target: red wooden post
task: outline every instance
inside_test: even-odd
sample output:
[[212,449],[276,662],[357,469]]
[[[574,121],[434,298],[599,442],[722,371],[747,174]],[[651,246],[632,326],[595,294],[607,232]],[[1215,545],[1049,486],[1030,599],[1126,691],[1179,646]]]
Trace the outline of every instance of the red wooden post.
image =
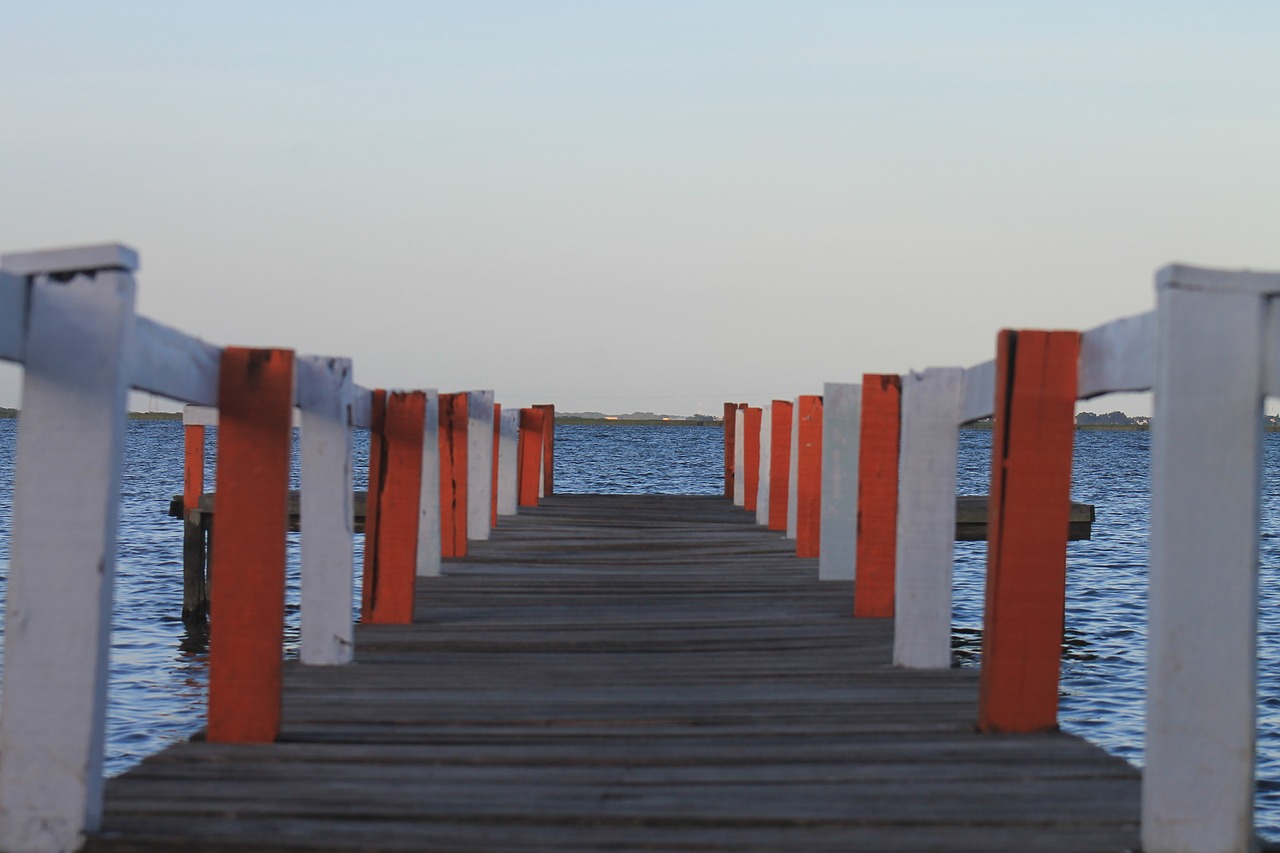
[[361,619],[366,622],[371,618],[373,591],[376,585],[377,561],[375,557],[379,516],[381,484],[385,463],[385,427],[387,391],[383,389],[375,389],[371,392],[370,407],[370,444],[368,462],[368,488],[366,500],[366,514],[364,526],[365,540],[361,604]]
[[746,403],[724,403],[724,496],[733,501],[733,455],[737,447],[737,431],[733,426],[737,418],[737,410],[746,408]]
[[790,457],[793,405],[790,401],[774,400],[771,406],[771,423],[764,427],[770,429],[770,453],[769,496],[767,529],[786,532],[790,479]]
[[757,407],[747,407],[744,411],[744,436],[742,437],[744,449],[744,473],[745,497],[744,510],[755,513],[757,504],[759,481],[760,455],[760,432],[762,424],[762,409]]
[[439,395],[439,427],[438,438],[440,458],[441,516],[441,541],[443,557],[465,557],[467,552],[467,444],[469,405],[469,394],[464,392]]
[[542,433],[543,448],[542,475],[543,479],[542,496],[551,496],[554,492],[554,452],[555,430],[555,408],[553,404],[540,404],[533,407],[543,412]]
[[723,437],[724,459],[724,494],[726,498],[732,499],[733,495],[734,461],[735,445],[735,432],[734,428],[736,413],[738,407],[737,403],[723,403]]
[[799,399],[797,458],[791,462],[797,466],[796,502],[797,506],[796,539],[797,557],[808,558],[819,556],[821,510],[823,399],[821,395],[802,395]]
[[518,506],[527,506],[536,507],[538,503],[543,441],[542,437],[544,413],[536,408],[523,408],[521,412],[518,445]]
[[899,453],[901,408],[901,379],[897,374],[865,374],[863,378],[859,462],[855,597],[853,614],[858,617],[888,618],[894,616],[894,600]]
[[492,461],[491,506],[491,527],[496,527],[498,523],[498,501],[500,461],[501,411],[501,405],[495,402],[493,419],[494,431]]
[[367,504],[377,503],[377,520],[372,534],[366,527],[364,586],[362,600],[363,620],[371,624],[411,624],[413,616],[423,445],[426,410],[425,391],[383,393],[385,402],[376,457],[371,443],[371,466],[377,465],[377,487]]
[[205,450],[205,427],[201,425],[186,425],[184,429],[184,481],[183,504],[184,514],[198,508],[200,498],[203,493]]
[[1078,332],[1004,331],[998,337],[995,414],[992,443],[992,476],[989,500],[989,544],[978,726],[981,731],[1028,732],[1057,729],[1058,687],[1064,627],[1066,564],[1075,406],[1080,339]]
[[262,743],[275,740],[280,726],[288,485],[292,431],[294,354],[288,350],[227,347],[222,354],[219,383],[219,449],[217,461],[218,515],[218,547],[215,551],[211,608],[218,622],[211,638],[207,737],[210,742]]

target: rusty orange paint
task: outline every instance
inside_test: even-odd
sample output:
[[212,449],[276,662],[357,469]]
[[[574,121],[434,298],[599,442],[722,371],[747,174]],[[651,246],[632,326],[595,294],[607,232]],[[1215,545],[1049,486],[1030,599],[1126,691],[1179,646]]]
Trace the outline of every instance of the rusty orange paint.
[[543,480],[543,494],[548,497],[554,493],[554,454],[555,432],[555,406],[551,404],[540,404],[533,407],[543,412],[542,432],[543,452],[542,472]]
[[743,437],[744,455],[744,509],[749,512],[756,512],[759,483],[760,455],[760,435],[762,424],[762,409],[755,407],[747,407],[744,411],[744,433]]
[[996,369],[996,402],[992,438],[992,475],[989,500],[989,541],[978,728],[990,732],[1031,732],[1056,730],[1062,642],[1064,631],[1066,562],[1075,407],[1080,334],[1072,331],[1003,331],[998,338]]
[[535,408],[521,408],[518,448],[518,506],[538,507],[539,495],[540,467],[543,456],[543,412]]
[[441,541],[443,557],[465,557],[467,552],[467,446],[469,406],[469,395],[464,392],[439,395],[439,427],[438,438],[440,458],[441,516]]
[[491,508],[491,527],[496,527],[498,523],[498,503],[501,424],[501,405],[495,402],[493,415],[494,435],[492,457]]
[[205,435],[205,427],[201,425],[186,425],[184,429],[184,482],[183,501],[184,513],[198,507],[198,503],[204,489]]
[[766,528],[776,531],[785,531],[787,526],[790,468],[791,462],[790,455],[793,414],[793,405],[790,401],[774,400],[771,406],[771,423],[763,427],[770,429],[769,512]]
[[797,506],[796,539],[797,556],[804,558],[819,557],[821,507],[823,398],[819,395],[802,395],[798,401],[798,426],[797,459],[792,462],[797,466],[796,502]]
[[382,479],[385,468],[385,428],[387,397],[388,393],[385,389],[375,389],[371,392],[370,413],[370,443],[368,463],[368,488],[366,502],[365,535],[365,546],[363,557],[361,608],[361,620],[366,622],[371,619],[373,595],[377,583],[378,563],[376,559],[380,510],[380,502],[378,497],[382,490]]
[[894,594],[896,555],[896,531],[901,408],[901,382],[898,374],[864,374],[862,388],[859,464],[855,595],[854,615],[858,617],[886,618],[894,616]]
[[211,604],[216,626],[211,637],[207,737],[213,743],[264,743],[276,740],[280,728],[288,485],[292,431],[294,355],[290,350],[228,347],[222,353],[219,381],[218,542],[213,554]]
[[725,497],[732,499],[734,494],[735,459],[736,445],[736,412],[747,407],[747,403],[724,403],[723,416],[723,438],[725,482]]
[[378,507],[378,522],[372,539],[366,532],[366,567],[372,566],[372,574],[366,582],[369,603],[366,621],[371,624],[411,624],[413,615],[426,406],[425,391],[391,392],[387,395],[378,463],[380,469],[375,497]]

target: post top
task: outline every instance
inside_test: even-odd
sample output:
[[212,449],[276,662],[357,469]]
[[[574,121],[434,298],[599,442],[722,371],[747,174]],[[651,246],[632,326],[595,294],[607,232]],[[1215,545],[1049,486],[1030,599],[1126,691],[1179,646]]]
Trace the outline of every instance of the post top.
[[0,254],[0,269],[15,274],[24,276],[40,274],[53,275],[94,272],[108,270],[136,271],[139,267],[139,257],[136,251],[124,245],[112,243],[23,252]]
[[1180,289],[1248,293],[1263,295],[1280,294],[1280,273],[1245,270],[1232,270],[1192,266],[1184,264],[1170,264],[1160,269],[1155,277],[1157,290]]

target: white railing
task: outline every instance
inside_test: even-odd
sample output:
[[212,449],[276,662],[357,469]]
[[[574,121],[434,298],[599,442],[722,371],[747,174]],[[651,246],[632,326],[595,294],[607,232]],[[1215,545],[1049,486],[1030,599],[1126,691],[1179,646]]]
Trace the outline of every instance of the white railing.
[[[1262,401],[1266,395],[1280,395],[1280,274],[1218,271],[1175,265],[1158,272],[1156,310],[1089,330],[1080,337],[1075,396],[1080,400],[1112,392],[1153,391],[1147,722],[1142,810],[1143,849],[1149,852],[1247,850],[1253,845],[1254,744],[1256,724],[1256,641]],[[991,416],[996,409],[997,365],[993,360],[970,368],[934,368],[903,375],[897,534],[894,662],[906,668],[950,667],[957,433],[960,424]],[[819,573],[826,579],[855,577],[858,450],[859,385],[830,384],[827,412],[840,412],[824,432],[824,544]]]
[[[187,423],[216,423],[224,349],[135,314],[137,254],[121,245],[106,245],[0,256],[0,358],[24,365],[15,476],[4,648],[4,689],[0,703],[0,851],[74,850],[100,822],[108,654],[127,395],[131,388],[190,404]],[[351,429],[371,425],[371,392],[354,384],[350,359],[291,355],[293,400],[301,430],[301,660],[310,664],[339,664],[351,661],[353,573]],[[439,573],[440,496],[435,412],[430,407],[425,418],[422,487],[416,498],[420,520],[417,575]],[[476,422],[490,428],[469,430],[476,464],[469,532],[487,539],[494,408],[492,392],[473,392]],[[509,428],[502,441],[501,480],[515,479],[515,436]]]

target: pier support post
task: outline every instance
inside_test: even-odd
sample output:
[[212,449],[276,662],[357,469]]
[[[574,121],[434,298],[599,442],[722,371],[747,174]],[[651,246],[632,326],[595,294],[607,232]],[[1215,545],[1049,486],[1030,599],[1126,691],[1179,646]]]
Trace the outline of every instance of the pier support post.
[[275,740],[280,724],[288,489],[292,436],[294,357],[292,350],[227,348],[222,353],[219,388],[219,426],[217,470],[217,547],[212,568],[212,610],[216,624],[210,643],[208,724],[206,733],[210,742],[264,743]]
[[554,495],[555,449],[555,406],[551,404],[538,404],[533,407],[543,412],[543,445],[542,476],[539,497]]
[[439,452],[439,393],[434,389],[426,389],[423,393],[425,397],[425,413],[423,421],[418,529],[415,573],[417,577],[438,577],[441,572],[442,540],[441,529],[441,458]]
[[1028,732],[1056,730],[1065,600],[1065,564],[1069,525],[1071,472],[1080,336],[1078,332],[1003,331],[998,335],[990,497],[988,503],[988,555],[978,727],[987,732]]
[[746,449],[745,442],[746,406],[738,408],[734,415],[734,423],[733,428],[735,437],[733,443],[734,462],[733,467],[733,504],[738,507],[745,507],[746,501]]
[[468,392],[467,433],[467,483],[466,508],[467,517],[466,536],[469,541],[484,541],[489,538],[492,513],[492,491],[494,423],[494,392],[490,390]]
[[864,374],[862,387],[858,489],[857,554],[858,577],[855,588],[854,613],[856,617],[887,618],[894,616],[894,601],[901,410],[901,378],[896,374]]
[[[421,517],[420,511],[427,396],[423,391],[386,392],[376,459],[377,477],[371,475],[369,503],[377,502],[377,524],[372,534],[366,529],[363,605],[363,620],[371,624],[410,624],[412,620]],[[371,465],[375,463],[374,448],[371,440]]]
[[738,404],[725,402],[723,406],[723,417],[722,421],[723,431],[724,477],[724,497],[731,499],[734,495],[734,466],[736,439],[735,421]]
[[518,455],[521,413],[519,409],[506,409],[501,412],[498,463],[499,471],[498,475],[497,506],[499,516],[515,516],[518,510],[518,486],[519,474]]
[[352,662],[353,632],[351,609],[354,581],[352,487],[352,402],[354,392],[351,359],[305,357],[298,359],[297,403],[300,410],[300,633],[299,656],[302,663],[312,665],[340,665]]
[[1151,542],[1145,760],[1142,809],[1142,846],[1147,852],[1252,850],[1254,780],[1261,419],[1263,389],[1277,395],[1280,322],[1275,297],[1280,294],[1280,275],[1210,270],[1171,265],[1157,275],[1157,359],[1152,450]]
[[209,603],[208,580],[206,570],[206,525],[202,521],[199,503],[204,490],[204,475],[206,427],[202,424],[186,423],[184,418],[184,479],[183,502],[183,597],[182,620],[190,625],[204,625],[208,622]]
[[438,444],[440,459],[440,473],[441,549],[443,557],[458,558],[466,556],[468,536],[468,453],[469,397],[465,392],[439,395]]
[[819,557],[821,513],[821,485],[823,398],[818,395],[801,395],[795,405],[796,452],[791,461],[792,480],[794,484],[789,506],[795,506],[796,522],[796,552],[798,558],[814,558]]
[[[136,255],[116,246],[120,262],[62,283],[40,273],[60,270],[11,269],[28,278],[23,385],[13,493],[12,537],[7,590],[2,697],[0,701],[0,850],[71,850],[79,847],[82,831],[97,829],[100,822],[108,660],[131,337],[134,321]],[[64,523],[68,506],[77,508],[74,525]]]
[[952,575],[956,521],[955,485],[957,469],[958,431],[964,373],[963,368],[934,368],[902,378],[902,415],[899,478],[894,607],[894,664],[910,668],[950,668],[951,662]]
[[756,524],[767,528],[769,524],[770,489],[773,472],[772,444],[773,432],[772,425],[773,403],[762,406],[762,427],[760,439],[760,463],[756,503]]
[[768,501],[766,521],[769,530],[786,531],[790,496],[791,468],[796,463],[791,454],[792,440],[793,402],[784,400],[773,400],[768,414],[769,450]]
[[762,420],[762,409],[755,407],[749,407],[743,410],[744,418],[744,430],[741,439],[743,450],[743,458],[744,509],[751,513],[755,513],[759,487],[760,467],[760,447]]
[[543,453],[543,412],[535,408],[524,408],[520,414],[520,428],[518,448],[518,506],[537,507],[539,499]]
[[493,442],[491,454],[491,503],[490,526],[495,528],[498,523],[498,501],[502,428],[502,408],[500,404],[495,403],[493,407]]
[[858,463],[861,404],[861,385],[846,383],[824,383],[823,400],[821,514],[819,560],[819,580],[853,580],[856,575],[856,542]]

